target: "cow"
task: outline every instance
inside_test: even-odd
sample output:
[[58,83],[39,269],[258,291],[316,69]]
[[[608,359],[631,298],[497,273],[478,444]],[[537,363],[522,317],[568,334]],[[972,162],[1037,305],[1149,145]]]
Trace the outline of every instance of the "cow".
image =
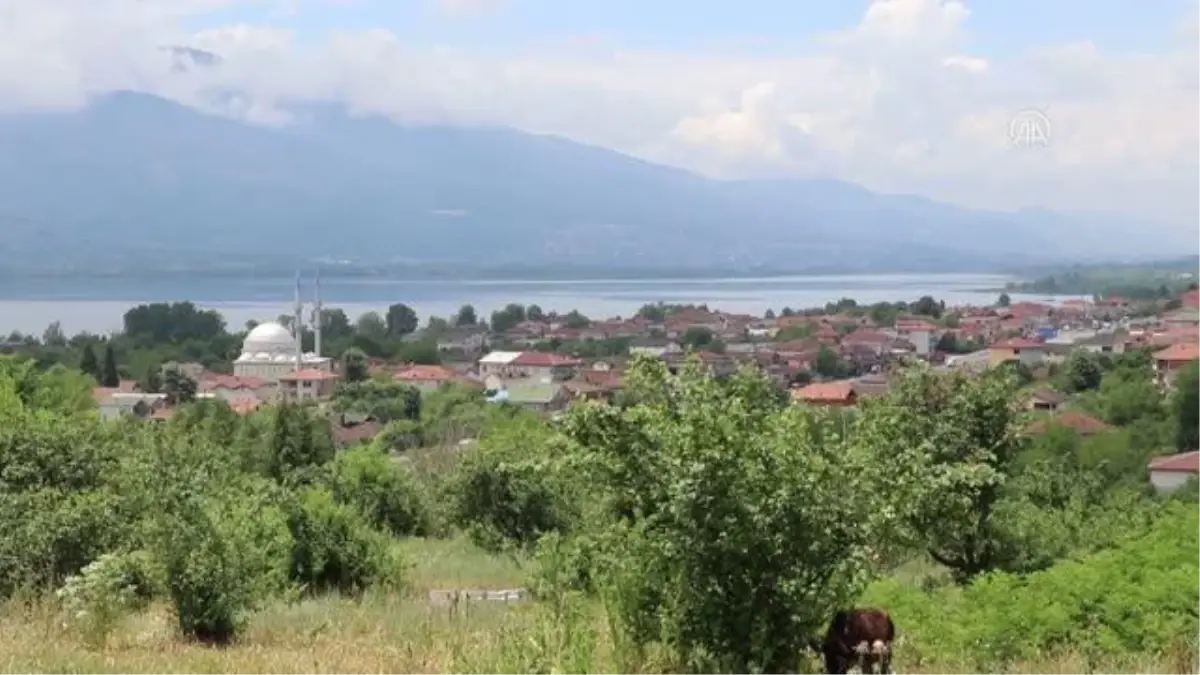
[[823,654],[827,674],[846,674],[853,665],[859,665],[862,673],[874,672],[877,665],[880,673],[890,673],[892,643],[895,637],[894,623],[886,611],[873,608],[840,610],[832,619],[823,641],[814,644]]

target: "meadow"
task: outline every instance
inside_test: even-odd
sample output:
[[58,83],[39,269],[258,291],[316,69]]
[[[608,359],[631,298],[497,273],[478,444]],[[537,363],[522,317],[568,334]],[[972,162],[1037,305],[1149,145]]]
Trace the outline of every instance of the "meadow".
[[[371,592],[356,598],[329,596],[268,604],[253,615],[243,636],[232,646],[216,649],[180,639],[169,608],[159,603],[120,621],[102,648],[87,644],[68,624],[59,603],[43,598],[16,597],[0,607],[0,668],[3,672],[112,673],[341,673],[406,672],[439,673],[672,672],[668,661],[618,651],[602,605],[577,597],[572,606],[555,608],[536,602],[474,601],[455,605],[428,600],[429,591],[451,589],[504,589],[518,587],[525,581],[528,562],[487,553],[462,538],[447,540],[408,540],[401,546],[411,566],[411,587],[404,592]],[[1149,673],[1193,673],[1198,670],[1194,642],[1183,641],[1162,653],[1128,653],[1099,657],[1066,647],[980,668],[978,660],[953,653],[930,654],[923,650],[922,636],[909,634],[909,628],[924,629],[920,617],[901,609],[897,619],[902,638],[894,664],[895,672],[924,673],[998,672],[1023,673],[1126,672]],[[896,576],[911,594],[921,598],[920,584],[933,568],[924,566]],[[867,598],[884,600],[896,590],[887,583],[868,590]],[[820,672],[820,663],[813,656],[804,661],[802,672]]]

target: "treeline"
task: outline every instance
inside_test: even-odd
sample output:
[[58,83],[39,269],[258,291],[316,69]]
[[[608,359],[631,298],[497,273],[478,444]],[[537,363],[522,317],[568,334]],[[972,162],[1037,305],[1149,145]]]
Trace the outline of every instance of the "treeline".
[[1056,274],[1045,275],[1029,281],[1006,283],[1006,291],[1053,295],[1085,295],[1100,299],[1119,297],[1136,301],[1159,301],[1168,302],[1185,292],[1198,287],[1194,276],[1187,277],[1179,272],[1156,270],[1071,270]]

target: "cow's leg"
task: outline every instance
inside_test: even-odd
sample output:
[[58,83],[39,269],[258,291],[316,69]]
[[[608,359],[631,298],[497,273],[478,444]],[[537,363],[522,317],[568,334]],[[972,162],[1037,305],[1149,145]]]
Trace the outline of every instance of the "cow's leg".
[[826,672],[832,675],[844,675],[848,672],[850,664],[848,658],[830,650],[825,651],[825,660]]

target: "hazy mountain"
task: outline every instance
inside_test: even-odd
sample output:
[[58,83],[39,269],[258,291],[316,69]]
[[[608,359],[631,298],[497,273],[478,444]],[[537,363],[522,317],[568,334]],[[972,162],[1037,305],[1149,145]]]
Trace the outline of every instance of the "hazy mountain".
[[[0,115],[0,262],[23,267],[124,257],[158,261],[254,257],[274,260],[321,257],[375,262],[414,260],[453,266],[488,264],[694,267],[744,265],[801,268],[991,267],[1065,257],[1171,252],[1152,237],[1081,236],[1100,220],[1040,211],[997,213],[964,209],[914,197],[877,195],[855,185],[833,181],[719,181],[566,140],[503,129],[397,125],[382,118],[357,118],[329,105],[296,110],[297,122],[284,128],[260,127],[210,115],[149,95],[121,93],[100,97],[83,111]],[[1105,233],[1132,227],[1127,221],[1105,218]],[[188,64],[203,64],[194,54],[178,52]]]

